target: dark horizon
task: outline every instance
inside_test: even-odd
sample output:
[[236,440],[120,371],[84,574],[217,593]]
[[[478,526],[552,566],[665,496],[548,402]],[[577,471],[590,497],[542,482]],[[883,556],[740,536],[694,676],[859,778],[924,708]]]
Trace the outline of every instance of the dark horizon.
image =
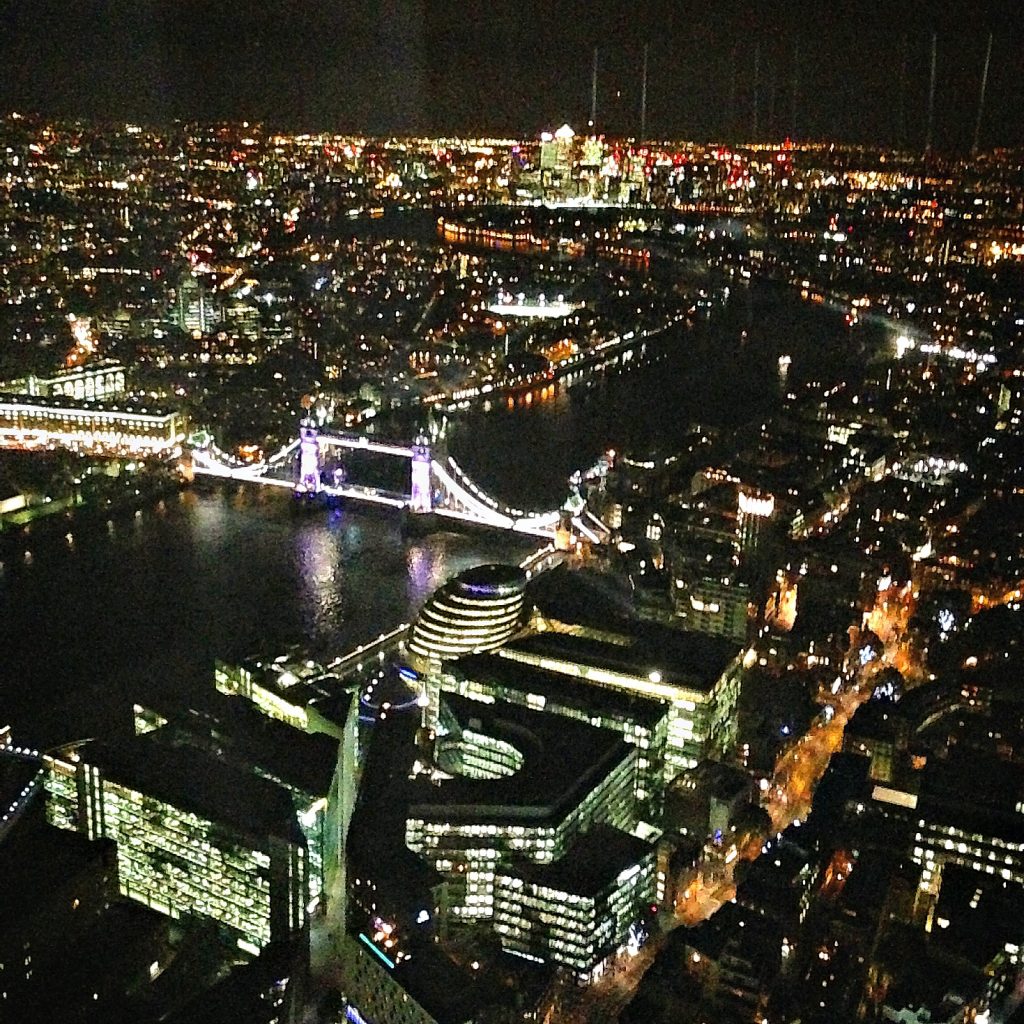
[[253,120],[292,130],[356,131],[371,134],[493,134],[530,136],[566,121],[582,132],[589,113],[593,47],[599,47],[598,130],[620,137],[638,133],[643,45],[649,46],[647,137],[736,140],[791,137],[921,149],[925,143],[931,34],[937,35],[934,149],[965,153],[971,146],[988,33],[995,34],[981,135],[981,149],[1024,144],[1024,15],[1019,4],[1002,0],[964,6],[953,2],[903,2],[868,11],[849,5],[796,0],[781,10],[747,0],[725,9],[692,2],[600,0],[470,0],[454,5],[425,0],[383,0],[373,3],[268,0],[250,13],[218,0],[160,4],[153,0],[87,0],[70,8],[65,0],[0,0],[0,109],[98,120],[143,122]]

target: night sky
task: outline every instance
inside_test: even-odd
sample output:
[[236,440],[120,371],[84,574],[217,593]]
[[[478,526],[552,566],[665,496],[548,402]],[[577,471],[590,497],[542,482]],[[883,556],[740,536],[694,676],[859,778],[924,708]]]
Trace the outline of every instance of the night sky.
[[698,139],[751,137],[753,130],[755,52],[760,54],[759,122],[761,135],[923,145],[931,31],[939,32],[935,145],[953,151],[969,148],[988,31],[995,33],[982,145],[1024,144],[1024,1],[938,2],[893,0],[764,2],[709,0],[351,0],[0,0],[0,109],[151,122],[173,119],[259,119],[287,129],[318,128],[375,132],[431,131],[533,134],[566,121],[583,128],[589,111],[592,48],[600,47],[599,127],[612,134],[636,132],[639,122],[640,64],[644,41],[650,46],[649,135]]

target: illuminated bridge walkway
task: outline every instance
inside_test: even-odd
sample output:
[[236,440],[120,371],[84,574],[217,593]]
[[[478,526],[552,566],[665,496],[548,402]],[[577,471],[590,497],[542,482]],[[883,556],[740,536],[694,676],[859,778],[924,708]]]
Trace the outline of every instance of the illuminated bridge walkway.
[[[433,455],[429,442],[424,437],[409,445],[353,434],[321,431],[309,420],[301,421],[300,436],[265,461],[245,466],[212,446],[192,449],[192,466],[195,474],[292,489],[299,496],[327,495],[385,505],[550,539],[554,539],[562,511],[531,513],[503,505],[479,489],[452,458],[439,461]],[[397,493],[333,478],[325,470],[325,457],[333,449],[361,451],[408,460],[411,465],[410,493]],[[575,530],[594,544],[607,539],[607,529],[583,507],[568,515]]]

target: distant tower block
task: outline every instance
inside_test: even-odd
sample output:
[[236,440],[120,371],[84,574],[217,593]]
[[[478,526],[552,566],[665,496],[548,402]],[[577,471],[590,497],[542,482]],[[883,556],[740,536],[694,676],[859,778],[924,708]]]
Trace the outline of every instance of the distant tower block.
[[421,435],[413,445],[413,455],[411,465],[411,494],[410,507],[413,512],[420,513],[428,513],[432,511],[433,503],[432,497],[431,466],[432,458],[427,438]]
[[299,449],[298,480],[296,484],[296,493],[316,495],[320,493],[322,486],[321,475],[322,467],[318,431],[315,423],[310,417],[304,417],[300,423],[300,440]]
[[741,487],[738,496],[737,536],[741,552],[745,555],[752,555],[758,547],[764,524],[773,516],[775,509],[775,501],[772,495]]

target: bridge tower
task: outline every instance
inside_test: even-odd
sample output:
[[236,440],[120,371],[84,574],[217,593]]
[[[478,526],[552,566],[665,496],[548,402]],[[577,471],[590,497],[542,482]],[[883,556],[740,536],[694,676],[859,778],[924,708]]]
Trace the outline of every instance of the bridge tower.
[[305,416],[300,422],[299,433],[300,439],[297,478],[295,489],[296,494],[315,495],[320,493],[322,486],[321,474],[322,464],[317,425],[311,417]]
[[410,510],[416,513],[429,513],[433,510],[432,463],[432,454],[429,439],[421,434],[416,439],[412,447],[411,476],[411,489]]

